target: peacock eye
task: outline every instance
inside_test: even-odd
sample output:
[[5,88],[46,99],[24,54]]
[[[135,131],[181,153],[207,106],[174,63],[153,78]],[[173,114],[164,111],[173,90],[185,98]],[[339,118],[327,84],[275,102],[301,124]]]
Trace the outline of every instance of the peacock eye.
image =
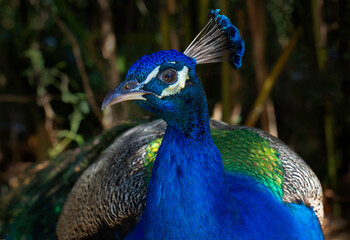
[[163,72],[162,73],[160,77],[161,80],[168,84],[171,84],[177,81],[177,74],[176,70],[172,69],[168,69]]

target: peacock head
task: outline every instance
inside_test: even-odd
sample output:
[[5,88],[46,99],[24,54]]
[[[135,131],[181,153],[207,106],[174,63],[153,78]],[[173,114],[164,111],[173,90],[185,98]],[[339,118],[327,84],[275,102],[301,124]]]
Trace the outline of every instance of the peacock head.
[[195,71],[196,62],[194,58],[189,57],[182,53],[175,50],[168,50],[166,51],[161,51],[148,55],[143,56],[131,66],[124,81],[116,88],[108,93],[103,102],[102,109],[109,105],[123,101],[130,100],[135,100],[142,107],[158,115],[169,123],[177,117],[185,114],[187,109],[189,111],[200,105],[205,105],[205,95],[200,81]]
[[107,94],[102,105],[102,111],[109,105],[128,100],[134,100],[142,107],[156,114],[165,120],[171,125],[180,119],[185,118],[187,113],[189,117],[195,112],[201,112],[207,115],[207,109],[205,95],[200,81],[195,71],[196,64],[227,61],[237,70],[241,65],[244,49],[244,42],[241,38],[238,29],[232,25],[229,19],[225,16],[219,14],[219,10],[211,10],[209,13],[209,21],[203,29],[183,53],[173,50],[161,51],[148,55],[142,57],[131,66],[124,81],[116,88]]

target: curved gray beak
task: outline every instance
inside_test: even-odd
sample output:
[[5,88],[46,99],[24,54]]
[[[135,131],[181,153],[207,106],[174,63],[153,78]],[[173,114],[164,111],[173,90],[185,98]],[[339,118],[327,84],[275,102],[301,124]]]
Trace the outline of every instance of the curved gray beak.
[[107,106],[110,106],[117,103],[130,100],[148,100],[142,96],[146,94],[150,94],[149,92],[139,91],[133,91],[127,92],[123,91],[122,93],[120,90],[119,92],[117,88],[112,90],[106,95],[106,96],[103,101],[101,109],[102,110],[106,109]]

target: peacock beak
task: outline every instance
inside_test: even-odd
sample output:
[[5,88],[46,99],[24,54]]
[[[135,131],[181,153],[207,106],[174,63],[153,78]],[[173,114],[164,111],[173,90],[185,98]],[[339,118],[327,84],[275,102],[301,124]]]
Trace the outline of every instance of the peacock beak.
[[107,94],[103,101],[102,105],[101,110],[103,110],[108,106],[110,106],[117,103],[130,100],[148,100],[142,96],[148,93],[144,92],[136,92],[122,93],[115,90],[117,89],[114,89]]
[[127,80],[122,83],[116,88],[110,91],[105,97],[103,101],[101,109],[103,110],[108,106],[110,106],[117,103],[130,100],[148,100],[143,96],[149,94],[154,94],[154,93],[147,91],[142,90],[142,84],[137,82],[136,80]]

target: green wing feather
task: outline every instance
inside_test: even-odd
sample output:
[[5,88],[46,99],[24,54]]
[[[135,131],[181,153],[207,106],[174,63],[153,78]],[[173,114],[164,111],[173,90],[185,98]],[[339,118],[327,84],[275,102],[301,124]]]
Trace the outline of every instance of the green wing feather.
[[[236,172],[250,176],[254,178],[259,182],[268,187],[275,196],[282,201],[283,194],[282,190],[283,178],[283,169],[281,160],[279,158],[279,153],[270,146],[268,141],[249,129],[222,130],[218,129],[212,129],[211,135],[214,142],[218,148],[222,156],[225,170],[229,172]],[[146,149],[145,166],[147,170],[147,184],[150,178],[153,164],[157,154],[158,149],[163,138],[159,138],[154,140],[148,145]]]

